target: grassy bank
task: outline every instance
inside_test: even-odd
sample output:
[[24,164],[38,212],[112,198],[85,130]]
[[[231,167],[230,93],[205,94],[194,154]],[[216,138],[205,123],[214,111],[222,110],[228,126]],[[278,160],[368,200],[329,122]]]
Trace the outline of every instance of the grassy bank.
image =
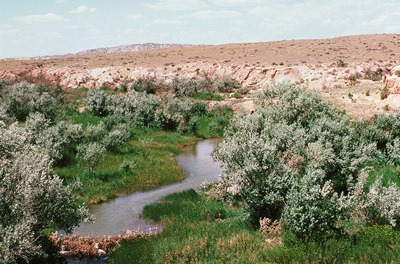
[[[92,171],[88,171],[85,163],[80,161],[74,153],[67,155],[63,162],[55,168],[55,173],[61,176],[69,183],[78,180],[83,184],[78,194],[81,200],[91,204],[101,202],[125,193],[154,189],[167,184],[182,181],[186,176],[185,172],[181,170],[174,158],[180,151],[183,146],[194,144],[204,138],[220,137],[232,116],[231,108],[221,107],[216,107],[207,112],[204,105],[198,102],[199,109],[193,108],[195,113],[191,123],[191,130],[184,132],[180,132],[163,129],[131,127],[131,140],[113,151],[107,151],[102,161],[94,167]],[[84,131],[91,127],[104,123],[111,122],[110,118],[97,116],[87,112],[81,113],[73,109],[67,112],[66,118],[74,124],[82,125]]]
[[175,182],[181,181],[186,177],[185,172],[181,170],[174,158],[174,155],[178,154],[183,146],[190,144],[195,144],[199,139],[192,135],[183,135],[176,132],[172,132],[149,130],[134,130],[134,138],[127,145],[119,149],[118,152],[107,152],[103,162],[97,166],[95,172],[90,173],[85,170],[84,165],[75,160],[68,166],[61,168],[57,168],[55,172],[69,181],[79,179],[82,183],[82,187],[79,193],[80,198],[89,203],[95,203],[109,199],[123,193],[128,193],[152,189]]
[[[400,234],[389,226],[373,226],[360,229],[351,236],[338,239],[331,239],[321,244],[311,243],[302,243],[289,233],[285,233],[278,237],[276,232],[262,234],[259,230],[254,229],[249,223],[241,207],[234,207],[224,203],[209,199],[203,194],[202,195],[192,190],[170,195],[160,202],[146,207],[143,212],[144,217],[163,224],[165,229],[158,237],[143,238],[124,242],[111,257],[110,263],[234,263],[353,263],[393,263],[400,259]],[[282,237],[283,243],[279,242]]]
[[157,237],[140,239],[126,242],[111,256],[111,263],[168,263],[197,262],[229,262],[233,261],[253,263],[263,258],[257,255],[263,251],[263,238],[261,234],[251,228],[244,219],[244,215],[240,208],[234,208],[217,201],[208,201],[201,195],[192,190],[170,195],[161,202],[145,207],[143,215],[147,218],[164,224],[164,231]]

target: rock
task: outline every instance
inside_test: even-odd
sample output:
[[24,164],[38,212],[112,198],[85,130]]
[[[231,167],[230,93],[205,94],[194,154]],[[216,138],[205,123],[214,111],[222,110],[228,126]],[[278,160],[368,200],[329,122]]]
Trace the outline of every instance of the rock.
[[382,88],[387,88],[391,94],[400,94],[400,65],[396,65],[398,66],[394,66],[391,71],[390,74],[384,76],[382,82]]

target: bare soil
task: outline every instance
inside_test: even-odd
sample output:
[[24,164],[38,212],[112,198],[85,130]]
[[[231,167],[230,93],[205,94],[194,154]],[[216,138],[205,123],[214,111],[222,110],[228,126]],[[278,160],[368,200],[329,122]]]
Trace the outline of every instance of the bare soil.
[[22,69],[40,64],[44,66],[59,67],[67,66],[92,68],[116,66],[138,66],[153,67],[168,64],[182,64],[187,63],[210,62],[220,64],[227,63],[256,65],[260,64],[268,66],[275,65],[292,65],[334,63],[341,59],[348,63],[355,63],[377,61],[400,61],[400,34],[377,34],[375,35],[364,35],[340,37],[327,39],[295,40],[290,40],[256,43],[226,44],[225,45],[205,46],[185,47],[161,49],[139,52],[133,52],[69,56],[33,58],[27,59],[6,59],[0,60],[0,71]]

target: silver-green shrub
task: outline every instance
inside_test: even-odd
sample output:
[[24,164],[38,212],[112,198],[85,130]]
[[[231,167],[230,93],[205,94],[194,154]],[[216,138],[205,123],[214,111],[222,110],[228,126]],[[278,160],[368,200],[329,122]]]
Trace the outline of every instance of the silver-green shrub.
[[294,184],[287,196],[286,203],[282,216],[282,221],[283,225],[288,227],[292,232],[304,242],[309,242],[310,240],[321,241],[333,234],[336,227],[337,220],[343,218],[343,212],[337,204],[338,196],[334,191],[330,181],[322,181],[325,177],[323,170],[314,170],[305,175]]
[[143,128],[150,127],[154,126],[155,114],[156,110],[159,108],[160,102],[157,96],[150,94],[140,93],[133,91],[131,92],[120,95],[116,95],[111,98],[111,103],[109,104],[107,109],[110,114],[111,118],[120,122],[129,123],[136,127]]
[[21,82],[10,86],[6,87],[5,91],[1,92],[4,98],[4,107],[8,116],[16,119],[21,121],[25,121],[25,120],[31,112],[39,112],[45,115],[45,117],[49,119],[54,120],[58,113],[61,107],[59,103],[56,98],[51,95],[47,91],[42,89],[41,86],[27,83],[28,82]]
[[89,219],[87,209],[77,204],[73,191],[79,185],[64,185],[62,179],[51,173],[52,167],[52,159],[39,147],[32,144],[32,133],[25,128],[15,123],[9,126],[1,125],[0,130],[0,248],[0,263],[6,263],[27,262],[43,253],[42,245],[45,235],[45,230],[58,230],[62,229],[69,231],[83,221]]
[[85,110],[95,115],[100,116],[105,116],[108,114],[107,109],[109,102],[110,104],[110,98],[108,94],[104,91],[100,89],[90,89],[85,99]]
[[356,181],[349,189],[349,193],[341,195],[339,199],[339,207],[346,211],[350,220],[361,225],[373,225],[380,224],[391,225],[396,228],[400,223],[400,189],[395,183],[390,183],[385,186],[382,182],[382,177],[378,177],[369,187],[368,182],[368,174],[366,171],[362,171]]
[[157,110],[155,114],[155,123],[161,128],[169,130],[174,130],[185,131],[187,128],[187,123],[190,117],[190,105],[189,101],[182,98],[178,98],[173,95],[167,94],[163,94],[161,97],[161,105]]
[[133,125],[140,128],[156,127],[157,125],[155,124],[156,120],[157,110],[159,109],[160,105],[160,101],[157,97],[157,96],[150,94],[142,94],[139,98],[136,105],[136,111],[134,112],[133,119]]
[[104,138],[108,131],[106,126],[103,121],[98,124],[96,125],[88,125],[84,131],[83,134],[84,134],[85,142],[90,143],[88,142],[100,141]]
[[125,144],[127,144],[130,138],[131,138],[131,134],[129,126],[125,124],[119,124],[110,131],[105,136],[102,140],[102,142],[107,149],[112,151],[116,151],[117,149]]
[[[69,149],[73,149],[76,144],[80,143],[83,134],[82,125],[78,124],[72,124],[68,122],[64,121],[60,121],[55,125],[47,128],[33,135],[33,143],[38,146],[42,148],[53,160],[58,161],[62,159],[65,152]],[[29,127],[31,122],[31,120],[28,120]]]
[[77,157],[85,164],[86,168],[90,173],[94,172],[95,168],[102,160],[105,157],[106,149],[104,145],[100,143],[96,142],[90,142],[90,143],[78,145],[77,150]]
[[[376,151],[376,144],[359,141],[347,117],[338,112],[332,105],[324,101],[317,92],[307,90],[288,84],[282,84],[265,89],[260,96],[256,113],[247,116],[239,115],[232,120],[225,133],[225,138],[213,155],[223,164],[226,169],[222,176],[220,185],[224,189],[225,197],[235,197],[245,202],[253,221],[257,224],[260,217],[277,218],[281,217],[282,211],[290,212],[290,223],[303,223],[301,227],[289,225],[297,230],[306,229],[307,223],[295,218],[302,215],[285,207],[295,203],[293,198],[288,204],[288,197],[299,197],[300,193],[305,191],[301,185],[309,182],[299,180],[308,175],[317,175],[321,177],[318,188],[323,192],[326,181],[330,183],[333,191],[338,194],[348,191],[350,184],[356,180],[359,171],[365,163],[372,160]],[[309,199],[311,209],[313,203],[322,203],[319,192]],[[317,229],[309,229],[308,237],[316,235],[312,233]],[[309,215],[309,219],[317,219],[315,215]],[[326,219],[326,224],[331,219]]]

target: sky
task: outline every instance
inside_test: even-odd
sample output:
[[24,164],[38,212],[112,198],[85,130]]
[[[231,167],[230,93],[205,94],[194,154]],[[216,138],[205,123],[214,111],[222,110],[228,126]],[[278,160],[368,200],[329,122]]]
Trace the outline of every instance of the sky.
[[350,35],[382,33],[400,33],[400,0],[337,0],[333,1],[319,0],[149,0],[145,1],[139,0],[0,0],[0,58],[15,58],[73,53],[94,48],[143,43],[217,44],[253,42],[299,39],[314,39]]

